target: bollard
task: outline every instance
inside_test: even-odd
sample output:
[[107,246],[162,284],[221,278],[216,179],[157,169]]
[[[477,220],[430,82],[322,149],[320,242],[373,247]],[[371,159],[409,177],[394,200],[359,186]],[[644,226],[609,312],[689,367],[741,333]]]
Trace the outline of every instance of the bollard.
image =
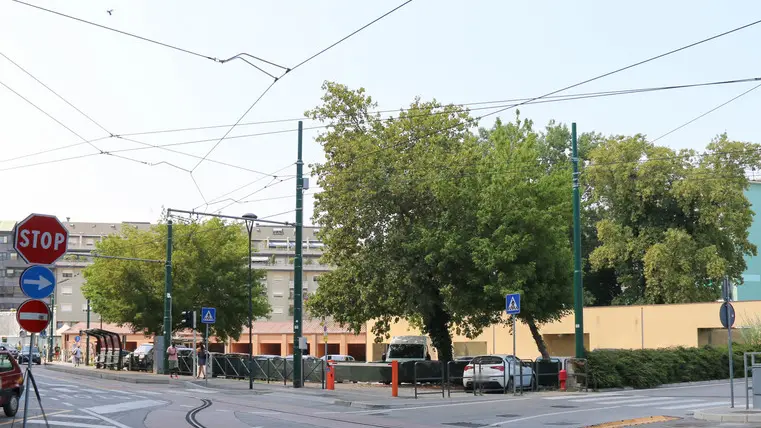
[[334,385],[335,377],[334,366],[331,364],[335,363],[331,360],[327,360],[326,381],[326,389],[331,390],[335,390]]
[[392,397],[398,397],[398,387],[399,363],[397,360],[393,360],[391,364],[392,370]]
[[564,368],[559,371],[559,375],[560,390],[562,391],[566,391],[567,372]]

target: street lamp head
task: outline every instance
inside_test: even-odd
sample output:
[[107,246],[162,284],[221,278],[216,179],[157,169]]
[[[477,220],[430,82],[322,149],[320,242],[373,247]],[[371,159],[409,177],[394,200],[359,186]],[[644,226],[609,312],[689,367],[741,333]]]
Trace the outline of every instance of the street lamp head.
[[247,213],[242,216],[244,218],[255,220],[259,217],[258,216],[252,213]]

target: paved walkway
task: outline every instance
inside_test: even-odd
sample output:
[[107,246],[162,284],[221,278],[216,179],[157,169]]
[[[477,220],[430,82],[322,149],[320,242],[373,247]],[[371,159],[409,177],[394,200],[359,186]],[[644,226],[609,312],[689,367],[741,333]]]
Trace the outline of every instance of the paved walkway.
[[716,422],[731,422],[744,423],[761,422],[761,410],[756,410],[752,408],[746,410],[744,405],[733,408],[723,407],[719,407],[699,410],[694,412],[693,416],[695,419]]

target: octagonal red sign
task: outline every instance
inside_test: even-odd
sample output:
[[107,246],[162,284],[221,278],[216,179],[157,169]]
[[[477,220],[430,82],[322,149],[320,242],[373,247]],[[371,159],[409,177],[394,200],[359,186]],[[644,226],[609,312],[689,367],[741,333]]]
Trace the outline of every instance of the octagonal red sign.
[[27,263],[51,265],[66,253],[68,241],[68,231],[55,216],[40,214],[32,214],[17,224],[14,235],[14,248]]
[[50,321],[50,312],[48,307],[42,300],[31,299],[22,303],[18,308],[16,314],[17,321],[21,328],[31,333],[39,333],[46,329]]

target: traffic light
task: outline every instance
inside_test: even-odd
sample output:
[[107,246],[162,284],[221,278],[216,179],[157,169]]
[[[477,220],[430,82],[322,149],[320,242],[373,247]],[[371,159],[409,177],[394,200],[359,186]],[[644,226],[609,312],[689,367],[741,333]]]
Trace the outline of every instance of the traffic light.
[[195,311],[183,311],[181,314],[183,326],[187,328],[195,329]]

